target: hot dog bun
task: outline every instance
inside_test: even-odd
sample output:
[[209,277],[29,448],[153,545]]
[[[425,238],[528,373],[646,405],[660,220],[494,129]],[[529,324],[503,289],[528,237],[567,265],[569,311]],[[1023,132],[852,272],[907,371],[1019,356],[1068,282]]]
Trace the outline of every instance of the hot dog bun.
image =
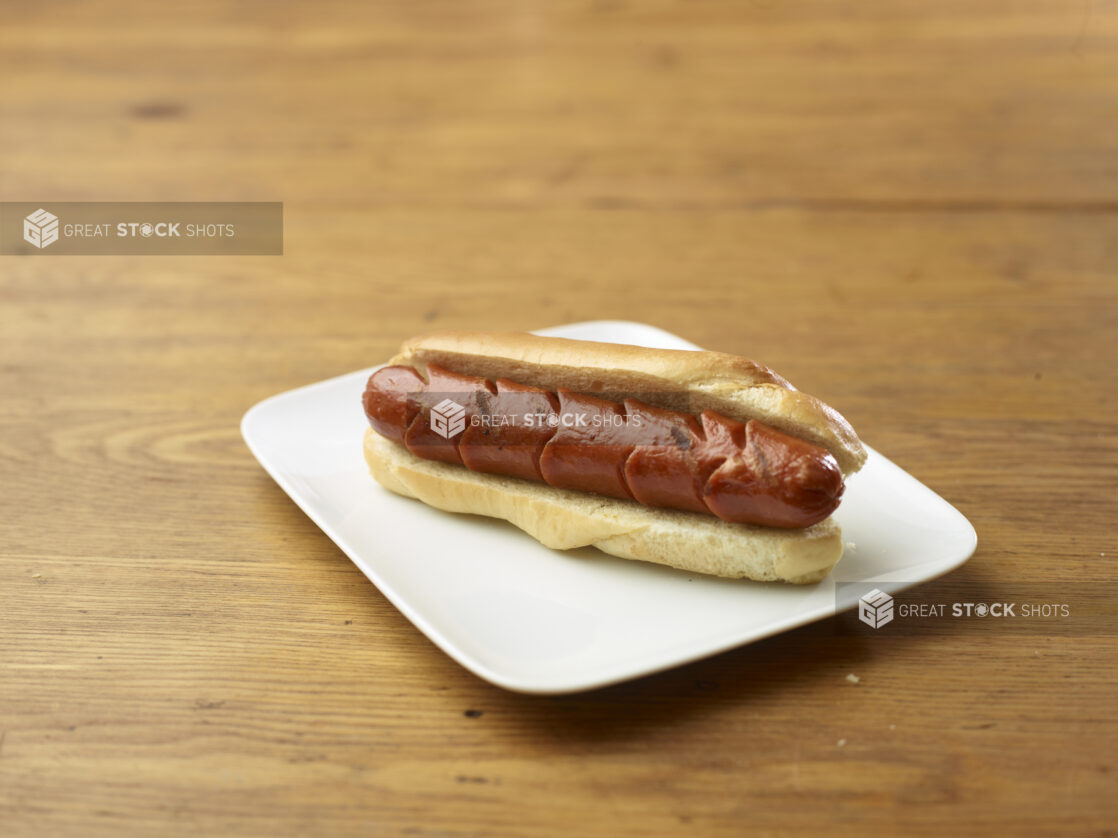
[[[663,564],[684,570],[733,578],[810,583],[825,577],[842,556],[842,532],[831,517],[803,529],[782,529],[727,522],[711,516],[656,507],[510,477],[472,471],[460,465],[421,458],[369,428],[365,433],[364,454],[373,475],[385,488],[443,510],[483,515],[509,521],[547,546],[559,550],[591,545],[613,555]],[[543,337],[522,333],[445,332],[412,338],[388,364],[413,367],[426,377],[428,363],[462,374],[491,379],[503,378],[548,390],[565,389],[586,394],[639,393],[642,400],[658,407],[695,414],[708,409],[743,423],[752,418],[828,450],[846,476],[858,470],[866,460],[865,450],[848,422],[828,405],[802,392],[768,368],[744,358],[717,352],[667,350]]]
[[704,574],[761,581],[785,581],[800,584],[816,582],[825,577],[842,556],[841,530],[831,517],[806,529],[792,530],[732,524],[710,516],[644,506],[640,504],[497,475],[472,472],[460,466],[419,458],[368,428],[364,440],[364,455],[374,478],[386,489],[446,511],[475,514],[507,520],[549,548],[560,550],[591,546],[618,557],[647,561]]
[[465,374],[491,379],[506,378],[525,384],[554,390],[560,387],[589,394],[613,391],[640,392],[642,400],[660,407],[696,414],[708,409],[742,422],[755,418],[779,430],[822,447],[833,455],[844,475],[858,471],[866,460],[865,450],[850,424],[836,411],[818,399],[800,391],[769,368],[741,356],[709,351],[668,350],[539,336],[525,333],[451,331],[420,336],[406,341],[389,365],[410,365],[424,373],[428,362]]

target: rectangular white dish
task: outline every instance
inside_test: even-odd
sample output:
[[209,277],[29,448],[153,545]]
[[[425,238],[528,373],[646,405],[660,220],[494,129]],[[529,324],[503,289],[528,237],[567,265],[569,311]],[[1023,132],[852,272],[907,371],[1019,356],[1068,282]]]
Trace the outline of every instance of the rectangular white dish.
[[[875,586],[892,592],[944,574],[965,562],[975,550],[976,534],[964,516],[928,488],[871,448],[866,466],[850,479],[837,515],[848,550],[831,577],[816,585],[799,586],[708,578],[650,564],[613,558],[591,548],[566,552],[548,550],[508,523],[474,516],[448,514],[385,491],[369,476],[360,445],[366,425],[360,399],[371,368],[276,395],[255,405],[243,417],[242,432],[248,446],[270,475],[405,616],[451,657],[482,678],[508,689],[534,693],[567,693],[599,687],[682,664],[817,620],[853,605],[857,598],[836,604],[835,581],[873,580]],[[624,321],[593,321],[540,330],[539,334],[677,349],[699,348],[683,339],[652,326]]]

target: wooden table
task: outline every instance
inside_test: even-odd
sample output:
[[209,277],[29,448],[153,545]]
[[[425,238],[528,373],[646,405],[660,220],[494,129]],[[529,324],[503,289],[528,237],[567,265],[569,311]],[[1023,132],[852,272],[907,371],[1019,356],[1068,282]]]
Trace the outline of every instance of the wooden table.
[[268,835],[562,836],[907,834],[1099,834],[1118,823],[1116,631],[1001,633],[975,628],[866,637],[841,633],[829,620],[665,673],[589,694],[549,698],[508,693],[463,671],[411,626],[262,471],[239,438],[240,415],[263,396],[383,361],[405,336],[438,327],[527,328],[608,316],[655,323],[703,345],[758,357],[842,410],[867,441],[959,507],[980,533],[977,555],[942,584],[990,598],[1026,583],[1058,590],[1115,576],[1118,261],[1118,8],[1104,2],[598,2],[143,4],[7,4],[0,23],[0,198],[7,200],[283,200],[286,209],[284,257],[2,257],[0,664],[0,830],[5,836]]

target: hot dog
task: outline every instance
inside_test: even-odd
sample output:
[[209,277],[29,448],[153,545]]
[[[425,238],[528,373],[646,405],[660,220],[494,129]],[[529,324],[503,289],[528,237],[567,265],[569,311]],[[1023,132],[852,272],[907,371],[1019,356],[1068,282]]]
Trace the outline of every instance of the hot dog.
[[717,353],[656,350],[505,333],[443,333],[409,340],[394,359],[371,375],[362,400],[369,425],[364,450],[374,477],[389,489],[441,508],[505,518],[549,546],[561,549],[591,543],[610,553],[718,575],[807,582],[823,577],[842,554],[841,534],[831,516],[844,494],[844,477],[859,469],[866,455],[849,424],[833,410],[752,360]]
[[[425,381],[412,366],[383,367],[370,377],[364,396],[364,409],[373,429],[422,458],[455,463],[475,471],[535,480],[559,488],[596,493],[648,505],[715,515],[725,521],[779,527],[805,527],[827,518],[838,506],[843,490],[843,477],[833,456],[822,448],[773,429],[753,418],[744,424],[707,409],[698,417],[628,399],[618,403],[562,389],[552,392],[503,379],[495,381],[457,374],[430,362]],[[430,409],[451,395],[459,397],[464,410],[463,431],[446,438],[430,428]]]

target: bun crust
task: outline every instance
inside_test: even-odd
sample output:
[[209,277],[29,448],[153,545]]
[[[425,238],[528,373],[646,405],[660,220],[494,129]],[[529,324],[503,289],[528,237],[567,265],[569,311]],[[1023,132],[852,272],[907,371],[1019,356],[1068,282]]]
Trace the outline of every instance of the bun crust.
[[545,484],[471,471],[459,466],[420,458],[368,428],[364,438],[364,455],[374,478],[387,489],[445,511],[483,515],[508,521],[551,549],[564,550],[590,545],[612,555],[671,566],[682,570],[725,577],[804,584],[821,580],[841,558],[843,547],[839,526],[830,518],[806,529],[791,530],[733,524],[702,514],[647,507],[635,502],[555,488]]
[[708,409],[742,422],[755,418],[776,429],[823,447],[833,455],[845,477],[855,472],[865,463],[866,452],[852,427],[839,413],[818,399],[800,391],[769,368],[741,356],[707,351],[667,350],[538,336],[530,334],[457,331],[420,336],[407,341],[389,364],[411,365],[425,374],[429,362],[459,373],[492,379],[503,378],[551,390],[559,388],[606,397],[612,392],[629,395],[656,406],[696,414]]

